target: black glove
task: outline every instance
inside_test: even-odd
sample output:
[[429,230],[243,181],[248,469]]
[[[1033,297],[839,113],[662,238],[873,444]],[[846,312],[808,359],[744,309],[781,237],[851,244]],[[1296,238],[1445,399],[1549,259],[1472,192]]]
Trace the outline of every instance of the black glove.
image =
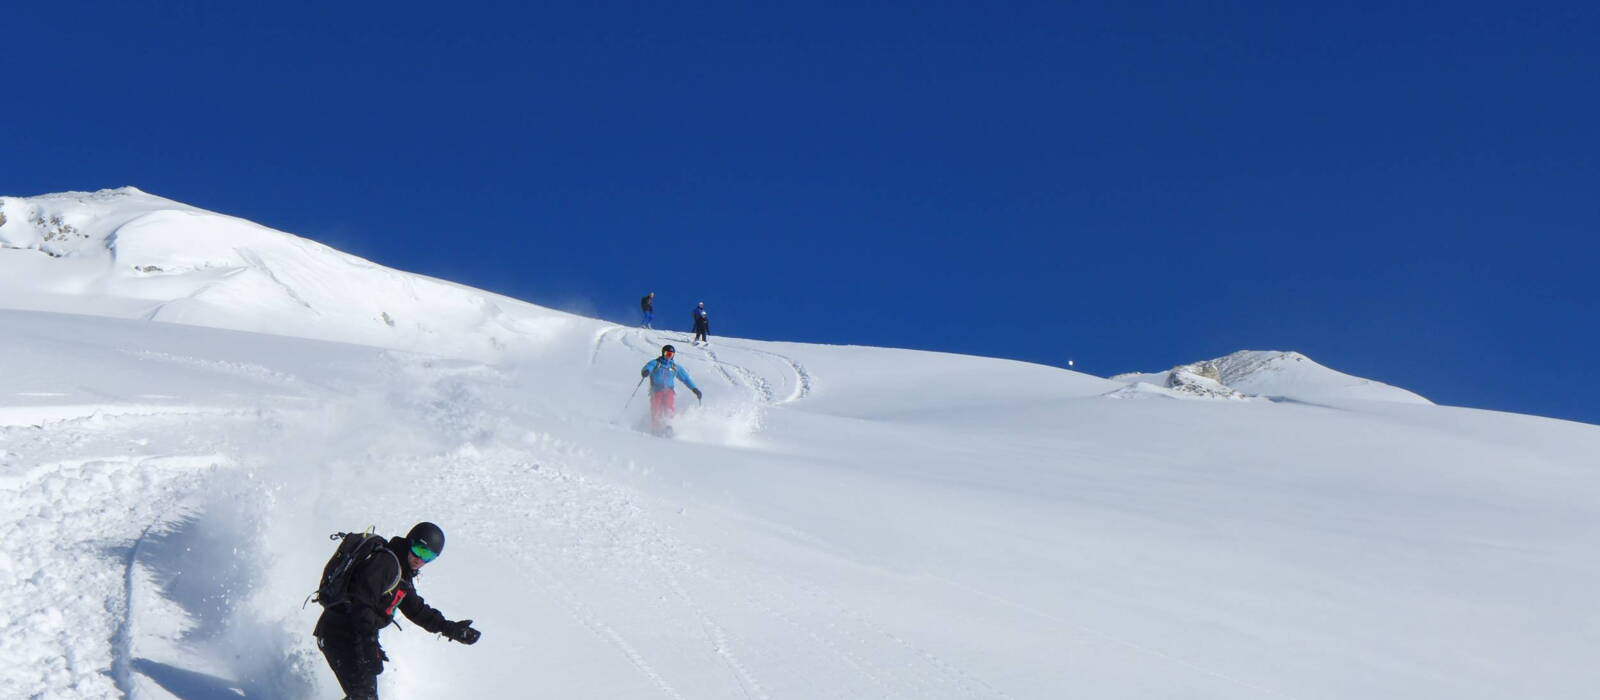
[[358,650],[359,660],[372,674],[377,675],[383,673],[383,664],[388,658],[375,638],[360,644]]
[[468,645],[474,644],[482,636],[479,631],[471,627],[472,619],[453,622],[446,621],[440,632],[450,639]]
[[692,388],[691,391],[696,395],[697,399],[703,399],[703,395],[702,391],[697,388]]
[[648,370],[642,369],[641,370],[640,375],[641,377],[645,377],[649,374]]

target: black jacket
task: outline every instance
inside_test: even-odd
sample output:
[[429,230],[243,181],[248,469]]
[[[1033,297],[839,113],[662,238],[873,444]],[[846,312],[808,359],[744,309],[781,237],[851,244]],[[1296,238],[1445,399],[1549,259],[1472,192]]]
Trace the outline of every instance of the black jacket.
[[642,311],[649,312],[653,312],[653,300],[651,296],[646,296],[641,299],[640,307]]
[[[376,636],[379,630],[389,625],[397,609],[420,628],[433,633],[441,632],[447,620],[439,611],[427,605],[416,591],[414,580],[418,572],[409,566],[409,543],[404,537],[394,537],[352,572],[350,583],[350,596],[348,605],[327,609],[319,619],[314,634],[319,637],[344,636],[363,638]],[[397,569],[399,579],[392,589],[385,589],[396,579]]]

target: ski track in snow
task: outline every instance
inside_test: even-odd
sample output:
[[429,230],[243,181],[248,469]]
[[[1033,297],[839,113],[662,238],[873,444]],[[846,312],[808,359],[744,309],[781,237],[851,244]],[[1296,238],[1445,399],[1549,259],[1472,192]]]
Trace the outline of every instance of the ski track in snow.
[[[766,379],[761,377],[754,372],[738,365],[730,365],[742,374],[747,374],[758,382],[767,403],[787,403],[806,398],[812,392],[812,377],[805,367],[792,358],[781,354],[729,342],[725,340],[720,342],[722,347],[735,349],[740,352],[769,357],[784,363],[793,374],[793,381],[789,382],[793,387],[790,395],[780,400],[775,398],[775,394]],[[720,365],[727,364],[713,351],[709,343],[700,347],[712,361]]]
[[778,353],[740,345],[736,346],[742,351],[763,356],[771,357],[787,364],[795,376],[794,389],[789,396],[777,403],[786,403],[796,401],[808,397],[813,389],[813,380],[808,370],[796,360],[788,356]]
[[[557,600],[571,617],[591,632],[594,636],[615,649],[664,696],[678,700],[683,700],[683,696],[654,669],[636,647],[612,626],[606,622],[569,589],[559,582],[559,578],[547,571],[542,571],[542,575],[535,581],[544,581],[540,585]],[[538,565],[534,565],[535,570],[542,570]]]
[[778,400],[767,379],[743,366],[726,362],[707,344],[699,347],[720,370],[724,367],[731,367],[742,376],[746,378],[746,382],[757,390],[765,403],[772,404],[788,403],[808,397],[812,389],[812,379],[808,371],[799,363],[790,357],[777,353],[722,341],[724,348],[733,348],[737,351],[775,359],[785,364],[793,375],[793,379],[789,383],[793,388],[789,396]]
[[[759,640],[746,640],[751,652],[758,645],[770,649],[763,657],[774,660],[774,665],[788,666],[796,655],[808,655],[819,650],[834,660],[841,671],[854,674],[870,684],[872,694],[887,697],[905,696],[1013,699],[1011,695],[923,647],[914,644],[860,610],[842,602],[819,587],[797,581],[780,571],[767,569],[759,578],[729,579],[710,566],[696,565],[683,556],[670,557],[650,556],[665,583],[705,627],[709,644],[741,678],[741,690],[746,682],[764,698],[770,697],[766,688],[746,672],[744,663],[734,654],[727,642],[731,634],[700,607],[683,583],[687,577],[721,591],[714,597],[723,601],[742,600],[764,620],[782,620],[798,637],[778,640],[771,629],[763,629]],[[803,696],[816,697],[822,693],[809,677],[828,663],[818,661],[785,681],[807,683],[813,691]],[[652,551],[678,552],[678,545],[663,544]],[[899,658],[900,666],[892,669],[884,660]],[[859,697],[869,689],[863,686],[855,694],[840,697]]]
[[947,579],[940,579],[945,584],[1024,612],[1072,630],[1087,638],[1098,639],[1124,648],[1138,654],[1149,656],[1222,681],[1263,694],[1290,700],[1299,700],[1294,696],[1248,682],[1188,660],[1079,623],[1073,622],[1002,597]]
[[[24,477],[0,480],[0,495],[16,518],[0,521],[0,540],[9,543],[5,558],[0,558],[0,602],[9,618],[0,629],[0,657],[27,661],[0,668],[0,697],[97,697],[128,693],[132,688],[129,654],[134,622],[130,615],[132,565],[140,538],[206,484],[215,467],[226,467],[230,461],[196,436],[194,416],[168,414],[132,416],[95,416],[52,423],[44,427],[0,428],[0,440],[8,445],[0,469],[13,474],[20,467]],[[59,566],[64,556],[75,565]],[[38,460],[48,453],[54,461]]]
[[[526,488],[532,496],[522,504],[529,512],[556,513],[557,520],[533,520],[513,540],[532,542],[563,542],[574,538],[595,537],[611,543],[608,553],[632,562],[618,568],[638,570],[646,546],[635,522],[638,516],[622,504],[629,503],[629,497],[556,468],[563,451],[559,442],[542,445],[557,453],[557,459],[540,459],[531,474],[541,482],[524,486],[551,488]],[[576,548],[580,560],[573,561],[573,548],[562,548],[519,562],[533,574],[525,578],[541,589],[573,619],[604,644],[612,648],[662,696],[679,700],[686,698],[622,629],[585,600],[584,587],[565,582],[574,576],[593,577],[596,562],[582,560],[588,553],[584,548]],[[533,455],[512,455],[494,458],[504,468]],[[481,462],[472,466],[481,472],[487,465]],[[518,481],[526,481],[529,475],[526,471]]]
[[708,345],[697,344],[686,338],[677,338],[660,331],[615,326],[606,329],[597,334],[590,358],[591,367],[598,363],[601,351],[609,339],[616,338],[624,347],[651,357],[657,355],[661,345],[689,343],[692,348],[700,350],[703,356],[730,385],[746,388],[761,403],[772,405],[792,402],[808,397],[813,389],[813,378],[804,366],[792,358],[781,354],[720,340],[724,349],[772,359],[782,363],[793,376],[786,383],[792,387],[788,395],[780,399],[768,378],[744,365],[726,360]]
[[[845,605],[815,586],[801,585],[799,590],[836,616],[837,620],[849,623],[854,629],[839,626],[849,639],[862,646],[880,648],[879,652],[873,654],[872,658],[892,658],[893,654],[882,653],[881,647],[887,646],[909,655],[912,660],[923,664],[934,672],[934,677],[942,679],[957,688],[962,698],[992,697],[1010,700],[1010,696],[970,673],[962,670],[923,648],[911,643],[877,623],[855,608]],[[913,687],[919,685],[918,681],[901,678],[888,669],[881,670],[899,684]],[[938,691],[946,689],[946,683],[938,683],[921,691],[937,697]],[[915,670],[908,666],[907,671]]]
[[[742,385],[752,390],[760,402],[768,404],[773,403],[773,393],[767,381],[749,370],[739,366],[722,362],[715,353],[707,346],[700,348],[703,354],[722,375],[732,384],[736,386]],[[738,374],[740,378],[736,380],[734,373]]]
[[140,360],[160,362],[206,370],[234,376],[282,385],[295,385],[304,381],[291,374],[275,371],[257,364],[241,362],[226,362],[145,350],[123,350],[125,354]]
[[796,617],[758,598],[749,590],[741,590],[726,584],[725,589],[731,594],[742,596],[744,600],[767,618],[780,621],[804,637],[807,643],[825,651],[855,674],[867,680],[885,697],[893,697],[899,688],[889,683],[888,673],[875,669],[871,663],[833,641],[813,626],[800,621]]
[[608,338],[617,332],[623,330],[620,326],[611,326],[603,329],[596,333],[593,347],[590,354],[589,363],[590,367],[594,367],[598,362],[599,355],[603,348]]
[[728,633],[704,610],[684,588],[679,577],[657,559],[652,560],[671,589],[698,621],[712,650],[730,669],[744,697],[750,698],[752,688],[758,697],[765,699],[769,697],[763,689],[761,684],[732,651]]
[[134,594],[138,559],[141,547],[156,523],[151,523],[142,530],[130,548],[125,564],[123,598],[120,611],[120,617],[113,643],[112,677],[118,690],[126,697],[134,697],[132,673]]

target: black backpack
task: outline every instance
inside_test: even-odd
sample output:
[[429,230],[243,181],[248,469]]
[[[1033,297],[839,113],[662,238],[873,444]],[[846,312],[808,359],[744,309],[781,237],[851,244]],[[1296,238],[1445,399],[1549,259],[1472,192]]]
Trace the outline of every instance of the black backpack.
[[[351,576],[358,566],[374,556],[383,555],[396,556],[385,547],[386,539],[373,533],[373,528],[369,527],[365,532],[357,533],[338,532],[329,536],[329,540],[340,540],[340,544],[325,566],[317,591],[310,598],[327,609],[347,608],[349,603],[349,588]],[[395,579],[385,589],[385,593],[392,591],[400,582],[398,558]]]

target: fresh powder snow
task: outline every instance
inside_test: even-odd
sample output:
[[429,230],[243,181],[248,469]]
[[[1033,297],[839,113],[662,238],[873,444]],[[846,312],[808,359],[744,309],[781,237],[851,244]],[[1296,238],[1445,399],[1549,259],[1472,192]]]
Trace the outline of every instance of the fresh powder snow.
[[[1158,373],[1103,378],[1022,362],[917,351],[718,338],[711,347],[690,347],[686,333],[624,327],[377,265],[292,235],[127,188],[0,200],[0,519],[0,698],[335,698],[341,694],[309,634],[320,608],[304,603],[333,547],[329,533],[373,527],[392,536],[425,519],[443,526],[450,546],[418,579],[419,593],[451,619],[473,618],[484,638],[468,648],[407,625],[382,632],[390,662],[379,680],[382,697],[741,698],[1593,698],[1600,580],[1600,427],[1550,419],[1443,406],[1400,388],[1343,374],[1294,352],[1243,352]],[[671,441],[641,431],[646,401],[630,397],[641,367],[667,342],[706,393],[703,405],[684,393]]]

